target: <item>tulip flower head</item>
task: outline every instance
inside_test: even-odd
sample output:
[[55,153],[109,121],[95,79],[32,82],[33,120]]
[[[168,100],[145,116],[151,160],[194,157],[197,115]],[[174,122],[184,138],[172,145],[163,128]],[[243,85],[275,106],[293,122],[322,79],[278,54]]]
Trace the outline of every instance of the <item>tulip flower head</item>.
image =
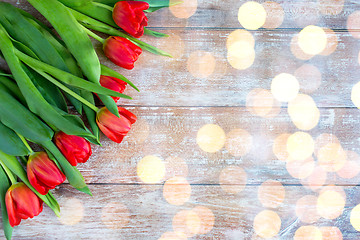
[[117,25],[132,36],[137,38],[141,37],[144,33],[144,28],[147,24],[148,20],[143,11],[148,9],[150,5],[146,2],[136,1],[120,1],[115,4],[113,12],[113,19]]
[[110,36],[110,37],[106,39],[104,43],[103,48],[105,54],[111,61],[117,65],[126,69],[130,70],[134,68],[134,64],[137,60],[139,56],[142,52],[142,49],[128,40],[124,38],[116,36]]
[[91,146],[89,142],[85,139],[81,137],[74,135],[69,135],[61,131],[56,133],[54,137],[54,141],[56,145],[62,153],[72,166],[77,166],[78,163],[84,163],[88,160],[92,153]]
[[58,185],[64,182],[66,178],[64,174],[60,170],[54,162],[48,156],[46,152],[38,152],[31,154],[27,163],[27,172],[28,178],[32,186],[41,194],[46,195],[50,189],[54,189]]
[[[101,75],[100,78],[100,85],[104,87],[120,93],[123,93],[126,88],[127,83],[119,79],[114,77]],[[116,103],[120,98],[121,97],[119,97],[112,97]]]
[[105,106],[98,111],[96,119],[97,123],[101,131],[109,138],[113,141],[119,143],[121,142],[131,128],[132,124],[136,122],[137,118],[134,114],[127,110],[121,107],[118,107],[118,113],[119,111],[120,118],[111,113]]
[[5,202],[10,224],[13,227],[19,225],[22,219],[27,219],[39,215],[43,208],[43,201],[39,198],[37,196],[34,192],[27,187],[24,183],[20,182],[12,185],[8,190],[5,196]]

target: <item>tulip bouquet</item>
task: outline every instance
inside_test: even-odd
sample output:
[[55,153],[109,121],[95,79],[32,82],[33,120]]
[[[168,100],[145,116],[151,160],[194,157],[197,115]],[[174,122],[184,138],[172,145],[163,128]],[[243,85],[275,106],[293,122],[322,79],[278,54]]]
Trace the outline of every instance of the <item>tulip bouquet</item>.
[[[52,25],[56,33],[28,13],[4,2],[0,2],[0,55],[7,63],[11,73],[0,72],[0,199],[3,227],[7,239],[11,239],[13,227],[20,224],[21,219],[33,218],[42,212],[43,202],[50,207],[56,215],[60,215],[60,207],[50,191],[67,179],[70,185],[87,194],[92,195],[81,174],[76,167],[78,163],[85,163],[92,154],[91,143],[100,145],[99,131],[115,142],[120,143],[137,120],[134,114],[116,104],[120,98],[132,99],[123,93],[128,84],[137,90],[136,86],[121,74],[100,63],[89,36],[101,42],[106,56],[114,63],[126,69],[134,69],[134,64],[143,50],[165,56],[169,54],[138,39],[145,33],[159,38],[167,35],[147,29],[147,18],[144,12],[152,12],[170,5],[168,0],[123,1],[103,0],[28,0]],[[68,103],[72,104],[78,114],[69,114]],[[110,35],[107,39],[103,39],[92,30]],[[95,104],[94,94],[104,106],[99,108]],[[87,125],[78,115],[84,114],[87,120]]]

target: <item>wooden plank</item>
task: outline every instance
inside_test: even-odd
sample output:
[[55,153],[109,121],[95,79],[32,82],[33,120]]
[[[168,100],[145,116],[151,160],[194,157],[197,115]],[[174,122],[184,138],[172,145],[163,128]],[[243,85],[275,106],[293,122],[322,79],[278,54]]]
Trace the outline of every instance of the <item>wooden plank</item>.
[[[158,56],[145,52],[141,55],[133,70],[129,71],[120,68],[110,63],[102,53],[101,47],[98,43],[96,47],[101,60],[132,80],[139,87],[141,93],[128,89],[126,93],[133,96],[133,100],[123,100],[122,104],[153,106],[245,106],[247,94],[255,88],[270,89],[272,79],[277,75],[284,72],[298,76],[304,71],[300,68],[305,64],[310,64],[315,70],[321,74],[321,83],[311,95],[319,107],[353,107],[351,96],[352,87],[359,81],[357,77],[359,73],[358,52],[353,50],[360,48],[360,42],[345,32],[337,33],[338,43],[337,50],[329,56],[322,56],[318,55],[306,61],[297,58],[292,54],[290,41],[297,32],[291,31],[262,31],[252,32],[255,39],[255,60],[251,67],[244,70],[235,69],[228,63],[227,56],[226,42],[228,35],[233,31],[227,30],[167,30],[171,37],[162,40],[146,37],[146,41],[171,53],[176,57],[170,58]],[[316,82],[315,77],[310,76],[302,79],[298,77],[300,82],[300,92],[307,93],[309,86]],[[196,56],[202,56],[204,60],[199,60]]]
[[[156,12],[147,14],[149,19],[149,26],[154,27],[198,27],[202,28],[206,27],[215,28],[241,28],[238,18],[238,8],[248,0],[229,0],[225,2],[221,0],[186,0],[183,7],[171,9],[163,9]],[[346,22],[349,15],[353,12],[360,9],[360,5],[358,1],[354,0],[348,0],[344,1],[343,11],[336,15],[325,15],[332,12],[337,13],[338,7],[342,1],[323,1],[322,5],[316,0],[302,1],[298,0],[294,1],[290,0],[278,0],[276,1],[283,8],[284,14],[284,21],[280,28],[302,28],[307,25],[317,25],[323,27],[327,27],[335,29],[346,29]],[[24,0],[5,0],[5,2],[9,2],[26,10],[38,17],[40,15]],[[274,12],[269,12],[271,16],[279,13]],[[266,2],[266,0],[255,1],[261,3]],[[336,10],[328,11],[328,7]],[[175,16],[182,17],[189,17],[187,18],[178,18]],[[186,14],[194,12],[194,15]]]
[[[291,134],[300,130],[295,127],[288,115],[286,108],[281,109],[280,113],[272,118],[264,118],[254,115],[244,108],[226,107],[189,108],[185,107],[160,108],[154,107],[132,107],[128,109],[136,114],[139,119],[129,134],[120,145],[112,142],[104,136],[100,137],[104,147],[93,146],[93,155],[87,163],[78,166],[88,183],[108,183],[141,184],[142,180],[137,175],[137,166],[141,159],[147,156],[156,156],[165,162],[165,178],[159,178],[161,184],[170,177],[178,175],[185,176],[191,184],[218,184],[221,171],[232,164],[244,169],[249,184],[259,184],[268,179],[276,179],[287,184],[302,184],[309,185],[324,184],[357,185],[360,181],[360,173],[352,177],[344,170],[339,174],[332,172],[327,172],[327,178],[322,180],[310,177],[310,173],[317,174],[318,170],[314,171],[312,166],[301,163],[298,167],[302,166],[304,171],[301,179],[309,176],[306,180],[295,179],[288,171],[293,165],[286,166],[286,162],[278,159],[279,151],[276,157],[273,150],[274,140],[280,135],[286,133]],[[309,132],[314,140],[321,134],[332,134],[336,136],[344,150],[350,150],[360,154],[360,140],[359,136],[360,116],[360,111],[356,109],[320,109],[320,117],[319,124]],[[224,146],[220,144],[220,150],[213,153],[203,151],[197,143],[197,136],[199,129],[207,124],[216,124],[224,130],[228,139]],[[251,136],[252,142],[248,143],[244,134],[228,134],[235,129],[243,129]],[[350,153],[348,160],[354,161],[360,165],[360,159]],[[249,146],[247,155],[244,149],[244,145]],[[282,146],[286,150],[285,142]],[[316,154],[315,161],[319,161]],[[241,138],[236,140],[236,136]]]
[[[194,235],[193,239],[254,239],[254,220],[257,214],[267,209],[278,215],[281,221],[281,227],[276,237],[283,239],[293,239],[296,230],[302,226],[311,225],[319,228],[327,226],[336,227],[341,231],[344,239],[358,239],[360,235],[350,224],[350,212],[359,202],[359,186],[344,191],[341,187],[327,189],[328,193],[333,194],[346,201],[344,208],[340,204],[338,209],[331,208],[327,209],[340,217],[330,220],[315,214],[317,204],[309,202],[306,209],[299,207],[296,214],[297,201],[306,195],[310,195],[315,199],[319,196],[299,186],[286,186],[282,189],[285,193],[284,198],[270,198],[271,194],[264,198],[258,195],[259,188],[255,186],[246,186],[243,191],[235,195],[226,193],[218,186],[191,185],[191,198],[183,205],[176,206],[170,204],[164,199],[162,186],[150,186],[145,189],[141,186],[127,185],[108,186],[104,185],[90,185],[94,198],[75,191],[67,186],[57,189],[54,194],[58,199],[63,211],[63,216],[58,220],[46,206],[40,215],[31,220],[25,220],[14,231],[13,239],[99,239],[103,238],[110,239],[147,239],[152,240],[159,239],[164,232],[173,232],[173,225],[179,230],[180,222],[172,224],[174,216],[183,210],[192,210],[193,217],[188,219],[188,227],[195,233],[199,232],[204,234],[191,234],[187,232],[189,236]],[[210,210],[209,214],[201,215],[194,208],[199,206],[205,207]],[[267,203],[273,199],[273,208],[266,208]],[[276,218],[269,218],[272,224],[276,223]],[[260,223],[266,228],[265,221],[259,221],[256,225]],[[214,224],[211,223],[211,212],[214,216]],[[302,214],[307,210],[306,219]],[[199,224],[206,223],[198,228]],[[321,208],[326,207],[320,203]],[[271,227],[266,229],[271,231]],[[2,231],[0,237],[3,238]]]

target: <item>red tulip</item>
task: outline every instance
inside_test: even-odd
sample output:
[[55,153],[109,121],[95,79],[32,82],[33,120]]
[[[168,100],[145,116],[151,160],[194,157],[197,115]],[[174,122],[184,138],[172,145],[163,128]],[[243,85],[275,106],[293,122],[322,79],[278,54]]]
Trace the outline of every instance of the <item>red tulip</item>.
[[[126,87],[127,83],[119,79],[114,77],[101,75],[100,78],[100,85],[104,87],[120,93],[123,93]],[[116,103],[120,98],[121,97],[119,97],[112,97]]]
[[9,219],[9,222],[12,227],[19,225],[22,219],[32,218],[35,216],[39,215],[43,208],[43,204],[42,200],[37,197],[35,193],[28,188],[24,183],[20,182],[12,185],[8,190],[5,196],[6,207]]
[[147,24],[148,20],[143,11],[148,9],[150,5],[146,2],[136,1],[120,1],[115,4],[113,12],[113,19],[118,26],[131,35],[137,38],[141,37],[144,32],[144,28]]
[[105,40],[103,47],[105,55],[114,63],[119,66],[130,70],[134,68],[134,64],[137,60],[139,56],[142,52],[142,49],[128,40],[124,38],[116,36],[111,36]]
[[76,166],[79,163],[84,163],[88,160],[92,153],[91,146],[89,142],[85,139],[81,137],[74,135],[68,135],[65,133],[60,131],[56,133],[54,137],[54,141],[56,145],[62,153],[72,166]]
[[30,182],[33,187],[42,195],[46,195],[50,189],[54,189],[58,185],[64,182],[66,178],[64,174],[60,170],[54,162],[48,156],[46,152],[38,152],[30,155],[29,159],[27,163],[27,175]]
[[118,107],[118,111],[120,115],[120,118],[111,113],[105,106],[98,111],[96,119],[97,123],[101,131],[109,138],[113,141],[119,143],[121,142],[131,128],[132,124],[136,122],[137,118],[134,114],[127,110],[121,107]]

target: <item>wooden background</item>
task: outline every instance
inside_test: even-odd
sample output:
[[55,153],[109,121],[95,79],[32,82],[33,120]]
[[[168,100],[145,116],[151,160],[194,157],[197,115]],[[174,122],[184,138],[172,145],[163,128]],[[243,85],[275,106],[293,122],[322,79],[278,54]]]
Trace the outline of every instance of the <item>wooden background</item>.
[[[351,224],[357,221],[355,208],[360,202],[360,156],[360,112],[351,100],[352,87],[360,80],[359,54],[360,40],[351,34],[360,31],[360,16],[355,25],[347,24],[349,16],[360,9],[360,3],[356,0],[274,0],[283,8],[284,20],[277,29],[261,28],[250,32],[255,40],[255,61],[249,68],[242,70],[232,68],[227,59],[227,40],[230,33],[243,28],[238,19],[238,9],[246,0],[185,0],[181,6],[148,14],[150,28],[171,35],[166,39],[157,39],[145,36],[144,40],[173,54],[171,59],[144,52],[133,70],[129,71],[118,68],[104,58],[100,45],[94,42],[102,62],[113,67],[133,81],[141,89],[140,94],[128,88],[127,93],[135,99],[119,102],[137,115],[139,120],[121,144],[114,143],[102,136],[103,147],[93,147],[93,154],[89,161],[79,167],[94,196],[90,197],[74,190],[66,183],[53,190],[62,208],[62,216],[58,219],[46,206],[40,216],[24,221],[14,229],[13,239],[224,239],[294,239],[360,239],[359,223]],[[298,129],[289,115],[286,103],[280,103],[272,99],[270,91],[272,79],[280,73],[294,74],[300,82],[300,92],[313,97],[320,114],[318,124],[309,131]],[[332,29],[337,37],[336,50],[328,56],[318,55],[306,60],[290,49],[292,38],[309,24]],[[280,134],[292,134],[298,131],[309,133],[316,142],[313,159],[292,163],[286,151],[286,139],[282,142],[277,141]],[[319,157],[319,149],[329,142],[342,146],[334,154],[346,152],[345,166],[335,171],[325,171]],[[218,132],[209,131],[204,134],[215,134],[205,146],[208,152],[199,147],[197,137],[201,128],[214,123]],[[34,14],[42,19],[24,0],[6,0],[11,3]],[[149,159],[159,162],[150,166],[150,173],[136,172],[139,165]],[[318,70],[317,74],[301,67],[308,63]],[[280,12],[270,11],[267,16],[269,21]],[[262,89],[264,95],[251,95],[255,89]],[[149,178],[157,183],[143,183]]]

